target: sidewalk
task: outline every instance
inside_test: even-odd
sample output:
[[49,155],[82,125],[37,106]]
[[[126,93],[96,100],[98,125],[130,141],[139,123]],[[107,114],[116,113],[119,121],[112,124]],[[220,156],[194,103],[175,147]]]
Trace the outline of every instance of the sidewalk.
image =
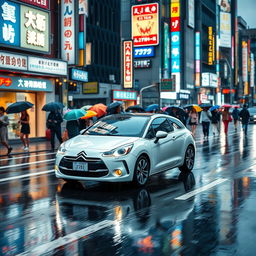
[[[19,143],[15,141],[15,142],[10,141],[10,145],[13,149],[11,153],[11,155],[20,155],[29,153],[46,152],[50,152],[51,150],[51,148],[50,141],[44,140],[46,141],[32,141],[30,144],[29,150],[28,151],[24,151],[22,143],[20,141]],[[6,156],[7,150],[1,144],[0,146],[0,157],[5,156]],[[56,145],[55,147],[59,146],[58,142],[54,142],[56,143]]]

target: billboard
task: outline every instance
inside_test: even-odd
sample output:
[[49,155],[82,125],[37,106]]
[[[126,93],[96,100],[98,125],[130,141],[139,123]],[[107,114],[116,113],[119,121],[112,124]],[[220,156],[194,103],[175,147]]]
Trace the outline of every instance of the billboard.
[[188,0],[188,26],[191,26],[189,27],[194,28],[195,26],[195,4],[194,0]]
[[133,41],[131,40],[126,40],[128,41],[123,41],[123,50],[122,48],[123,54],[122,52],[123,60],[123,87],[127,89],[128,88],[133,88]]
[[151,4],[145,4],[132,6],[132,13],[131,11],[132,17],[131,16],[132,24],[132,37],[134,45],[134,47],[141,46],[147,46],[158,45],[159,43],[159,4],[157,3],[153,3]]
[[220,46],[222,47],[231,48],[231,15],[230,13],[220,12]]

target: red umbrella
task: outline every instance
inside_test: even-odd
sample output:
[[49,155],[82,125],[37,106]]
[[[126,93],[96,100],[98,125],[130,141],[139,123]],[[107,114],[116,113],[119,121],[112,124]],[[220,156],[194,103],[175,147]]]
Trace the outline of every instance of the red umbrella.
[[107,106],[101,103],[93,105],[91,108],[88,109],[91,110],[97,113],[97,117],[99,117],[103,116],[107,113],[106,109],[107,111]]
[[221,106],[224,108],[231,108],[233,106],[229,104],[225,104]]

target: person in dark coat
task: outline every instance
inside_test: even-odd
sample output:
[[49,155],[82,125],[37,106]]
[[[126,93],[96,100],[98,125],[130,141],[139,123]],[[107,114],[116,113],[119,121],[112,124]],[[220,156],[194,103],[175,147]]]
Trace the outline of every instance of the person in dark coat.
[[77,120],[69,120],[71,121],[67,121],[66,126],[66,127],[68,134],[68,138],[70,139],[78,135],[79,135],[79,121]]
[[220,125],[219,127],[220,119],[220,114],[216,108],[215,110],[211,111],[212,116],[211,119],[213,134],[214,135],[218,133],[219,135],[220,133]]
[[21,115],[19,123],[21,124],[20,137],[21,140],[24,146],[24,150],[28,150],[29,148],[29,141],[30,127],[29,120],[30,122],[29,115],[26,110],[21,112]]
[[239,111],[237,107],[236,106],[232,112],[232,115],[234,122],[235,131],[237,131],[238,122],[239,118]]
[[250,118],[250,114],[247,108],[247,107],[246,103],[244,106],[243,104],[243,108],[239,114],[240,118],[241,116],[242,127],[245,134],[246,135],[247,135],[248,125]]
[[47,122],[47,128],[49,128],[51,132],[51,147],[53,151],[55,148],[55,133],[60,143],[62,143],[61,130],[61,124],[63,121],[61,114],[57,111],[53,111],[48,115]]

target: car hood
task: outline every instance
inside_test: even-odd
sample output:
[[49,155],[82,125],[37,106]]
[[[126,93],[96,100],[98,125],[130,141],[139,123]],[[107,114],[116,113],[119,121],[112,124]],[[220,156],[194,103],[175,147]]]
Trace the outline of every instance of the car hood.
[[141,138],[135,137],[131,137],[111,136],[105,136],[85,135],[79,135],[65,142],[65,145],[66,149],[75,149],[79,150],[84,149],[90,149],[100,151],[104,151],[111,150],[123,145],[135,142],[136,141]]

